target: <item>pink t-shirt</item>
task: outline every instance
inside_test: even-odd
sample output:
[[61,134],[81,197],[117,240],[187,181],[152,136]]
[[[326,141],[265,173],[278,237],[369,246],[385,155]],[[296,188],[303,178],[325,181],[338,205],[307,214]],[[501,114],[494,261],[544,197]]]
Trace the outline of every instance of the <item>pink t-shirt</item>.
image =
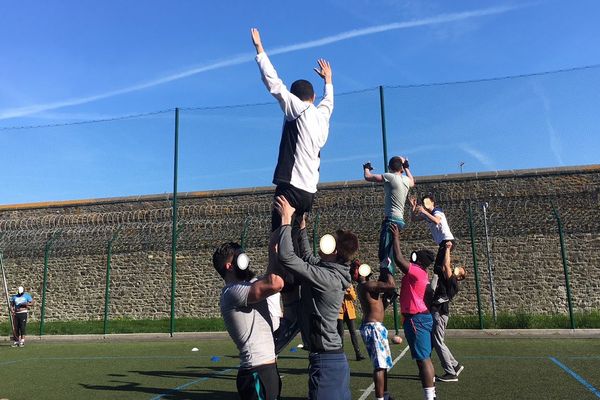
[[428,277],[428,273],[417,265],[416,264],[410,263],[409,269],[402,279],[401,282],[400,301],[401,313],[406,314],[415,314],[429,311],[424,300],[426,288],[429,282]]

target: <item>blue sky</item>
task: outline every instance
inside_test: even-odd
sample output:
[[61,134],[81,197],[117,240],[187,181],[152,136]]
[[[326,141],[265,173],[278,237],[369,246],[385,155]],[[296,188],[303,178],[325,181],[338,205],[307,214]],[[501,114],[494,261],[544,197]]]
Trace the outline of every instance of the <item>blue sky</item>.
[[[179,190],[192,191],[269,185],[276,158],[282,116],[260,80],[249,35],[250,27],[260,28],[266,50],[285,82],[308,77],[320,93],[323,85],[312,70],[317,58],[324,57],[332,63],[336,94],[359,92],[336,97],[329,141],[322,153],[321,182],[361,179],[361,163],[371,159],[379,171],[383,167],[378,85],[385,85],[389,154],[408,155],[415,175],[457,173],[462,160],[465,172],[574,165],[598,163],[599,135],[600,68],[564,73],[489,82],[406,88],[397,86],[481,79],[600,64],[599,27],[600,3],[591,0],[574,2],[550,1],[392,1],[342,0],[291,2],[173,1],[60,1],[1,2],[0,9],[0,137],[3,155],[1,204],[170,192],[172,185],[173,111],[113,122],[30,129],[5,129],[14,127],[60,124],[181,108]],[[239,104],[261,104],[247,107],[202,109]]]

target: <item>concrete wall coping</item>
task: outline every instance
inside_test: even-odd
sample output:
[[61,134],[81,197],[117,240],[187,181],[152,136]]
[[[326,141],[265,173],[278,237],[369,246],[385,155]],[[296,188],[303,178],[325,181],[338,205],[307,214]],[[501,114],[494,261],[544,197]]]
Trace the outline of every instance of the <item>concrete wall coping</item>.
[[[418,183],[434,183],[448,181],[459,181],[482,180],[522,177],[577,174],[582,173],[600,173],[600,164],[591,165],[545,168],[494,171],[467,173],[461,173],[425,176],[415,176]],[[162,201],[169,202],[172,197],[170,192],[162,194],[142,195],[121,197],[41,202],[5,205],[0,205],[0,212],[32,209],[73,207],[94,205],[139,202],[158,202]],[[206,198],[254,194],[267,194],[274,191],[274,185],[265,187],[257,187],[204,191],[182,192],[178,193],[178,199],[197,198]],[[354,180],[323,183],[318,186],[320,190],[325,190],[343,187],[361,187],[376,186],[376,184],[367,182],[363,180]]]

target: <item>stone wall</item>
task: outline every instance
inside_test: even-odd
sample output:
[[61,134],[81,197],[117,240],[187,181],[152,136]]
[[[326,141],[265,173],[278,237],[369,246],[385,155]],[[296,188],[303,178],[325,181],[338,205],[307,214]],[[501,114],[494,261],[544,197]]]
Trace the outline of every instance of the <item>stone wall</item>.
[[[554,205],[562,218],[571,278],[571,285],[575,311],[600,310],[600,200],[600,165],[582,167],[420,177],[413,194],[433,193],[445,211],[454,234],[460,239],[454,255],[454,263],[466,266],[469,274],[454,305],[455,313],[474,315],[477,311],[475,279],[467,208],[471,205],[482,303],[486,310],[490,310],[490,294],[482,203],[489,203],[488,225],[497,309],[502,312],[564,313],[567,309],[565,284]],[[168,318],[170,310],[171,266],[171,202],[168,196],[139,197],[7,206],[0,207],[0,242],[11,291],[23,284],[36,300],[31,318],[39,320],[44,276],[44,254],[48,254],[46,320],[103,319],[108,243],[113,239],[110,296],[110,318]],[[246,247],[255,269],[260,271],[265,264],[273,188],[249,189],[181,194],[179,198],[179,237],[178,241],[176,307],[178,317],[218,317],[218,296],[222,282],[210,264],[213,247],[224,241],[239,241],[246,225]],[[360,259],[376,267],[378,233],[382,216],[383,191],[380,185],[357,181],[321,185],[309,224],[311,233],[317,228],[316,237],[341,227],[355,231],[361,242]],[[410,221],[402,235],[404,251],[435,247],[425,223]]]

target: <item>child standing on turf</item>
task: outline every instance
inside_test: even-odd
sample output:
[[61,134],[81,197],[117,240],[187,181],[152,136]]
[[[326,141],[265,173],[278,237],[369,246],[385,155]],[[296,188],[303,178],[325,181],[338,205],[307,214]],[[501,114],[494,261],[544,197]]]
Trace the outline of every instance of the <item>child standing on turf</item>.
[[391,230],[393,237],[394,258],[397,265],[404,275],[401,282],[400,301],[401,312],[404,318],[403,329],[410,348],[412,357],[417,363],[425,400],[435,400],[434,369],[430,356],[432,349],[432,340],[431,336],[433,323],[432,317],[425,302],[425,292],[429,282],[427,269],[434,259],[434,254],[429,250],[420,250],[411,254],[411,262],[405,259],[400,248],[399,228],[395,225],[391,225]]
[[389,229],[392,224],[397,226],[401,229],[405,228],[404,213],[405,204],[409,190],[415,185],[415,181],[409,168],[409,164],[408,160],[402,157],[396,156],[389,160],[388,168],[390,172],[382,174],[371,174],[372,168],[370,161],[363,165],[364,175],[364,179],[369,182],[383,183],[385,195],[384,206],[384,218],[381,227],[379,243],[379,259],[381,268],[389,268],[392,260],[392,243],[390,229]]

